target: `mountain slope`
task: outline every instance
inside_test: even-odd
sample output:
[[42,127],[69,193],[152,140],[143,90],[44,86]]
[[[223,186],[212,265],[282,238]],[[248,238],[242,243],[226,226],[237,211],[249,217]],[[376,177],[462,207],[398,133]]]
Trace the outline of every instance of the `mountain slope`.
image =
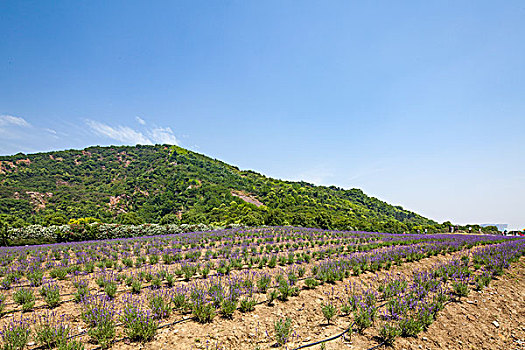
[[106,222],[137,223],[145,222],[175,223],[180,221],[186,223],[241,223],[251,225],[269,224],[274,225],[288,224],[328,228],[371,230],[399,232],[424,228],[437,229],[441,225],[417,214],[368,196],[358,189],[345,190],[337,187],[315,186],[305,182],[292,182],[273,179],[251,171],[244,171],[220,161],[179,147],[166,145],[146,146],[132,146],[90,147],[85,149],[0,157],[0,215],[15,226],[27,223],[53,224],[66,222],[71,219],[89,217]]

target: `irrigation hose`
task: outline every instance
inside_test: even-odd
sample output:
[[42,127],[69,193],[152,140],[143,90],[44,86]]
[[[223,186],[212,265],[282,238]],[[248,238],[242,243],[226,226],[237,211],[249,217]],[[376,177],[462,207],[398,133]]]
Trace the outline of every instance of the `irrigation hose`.
[[352,326],[353,327],[355,323],[356,322],[352,323],[350,327],[341,333],[326,339],[311,343],[300,346],[292,350],[297,350],[307,348],[313,346],[330,341],[334,340],[341,337],[342,336],[352,330]]
[[372,347],[366,350],[374,350],[380,347],[385,344],[386,344],[386,341],[383,341],[383,342]]

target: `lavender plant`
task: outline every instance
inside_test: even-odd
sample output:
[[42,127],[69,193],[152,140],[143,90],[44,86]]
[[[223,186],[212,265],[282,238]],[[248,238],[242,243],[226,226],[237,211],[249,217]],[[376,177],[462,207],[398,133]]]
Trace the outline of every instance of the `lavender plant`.
[[94,296],[86,298],[82,301],[82,313],[81,315],[83,319],[88,325],[88,335],[103,348],[108,348],[115,337],[115,323],[114,319],[115,311],[114,306],[107,297],[103,297]]
[[386,323],[381,326],[381,327],[379,331],[379,336],[383,343],[388,346],[392,346],[396,338],[400,335],[401,335],[401,329],[396,325]]
[[257,281],[257,287],[260,293],[266,293],[268,290],[271,284],[271,276],[267,274],[262,274]]
[[399,320],[399,325],[400,331],[402,336],[407,337],[414,337],[418,335],[424,329],[423,325],[418,319],[413,316],[407,316]]
[[37,319],[35,327],[35,338],[38,344],[39,344],[45,348],[51,349],[56,347],[63,346],[68,342],[68,338],[70,334],[70,327],[64,322],[64,318],[59,319],[54,313],[41,316]]
[[8,278],[3,278],[1,282],[0,283],[0,288],[4,290],[9,290],[11,287],[11,283],[12,283],[10,279]]
[[286,318],[286,319],[281,318],[274,322],[274,325],[275,339],[278,346],[282,346],[286,344],[288,341],[291,335],[292,331],[292,322],[291,318],[287,317]]
[[8,324],[4,325],[1,332],[0,332],[3,344],[2,349],[5,350],[22,350],[26,345],[28,341],[29,337],[31,333],[31,328],[26,320],[21,319],[19,320],[11,320]]
[[171,306],[169,301],[169,296],[166,292],[158,291],[151,294],[149,300],[149,304],[154,318],[157,319],[167,318],[171,312]]
[[492,277],[491,272],[483,269],[480,274],[475,277],[475,280],[476,290],[480,291],[484,289],[485,287],[489,285],[489,284],[492,279]]
[[144,342],[153,338],[157,331],[158,323],[150,311],[142,309],[137,301],[128,301],[124,307],[123,311],[120,318],[124,326],[126,336],[128,336],[131,340]]
[[360,304],[357,310],[354,315],[354,321],[357,328],[360,333],[361,333],[366,329],[372,326],[376,316],[377,309],[373,306],[369,306],[365,304]]
[[196,319],[200,323],[207,323],[212,321],[216,314],[215,307],[211,301],[207,300],[206,295],[203,291],[196,289],[192,291],[191,301],[192,313]]
[[106,280],[106,282],[104,284],[104,291],[109,298],[113,299],[115,296],[117,292],[117,284],[115,280],[113,279],[109,279],[111,280]]
[[77,290],[73,293],[75,302],[79,303],[83,299],[89,295],[88,282],[84,280],[76,278],[72,281],[74,286]]
[[0,318],[4,313],[6,305],[5,300],[6,302],[6,298],[5,295],[0,294]]
[[60,303],[61,298],[60,295],[60,291],[59,286],[55,283],[54,283],[50,281],[45,284],[44,284],[40,290],[40,292],[49,308],[53,308],[57,307]]
[[140,279],[133,278],[131,282],[131,292],[134,294],[140,294],[140,293],[142,289],[142,284]]
[[323,315],[327,321],[328,325],[329,324],[331,319],[336,315],[337,311],[337,307],[331,303],[329,302],[327,303],[323,303],[321,304],[321,308]]
[[167,284],[168,287],[173,287],[173,286],[175,282],[175,275],[170,273],[167,273],[165,277]]
[[459,297],[464,297],[468,296],[469,292],[469,277],[460,275],[456,277],[452,283],[452,287],[455,294]]
[[19,288],[13,295],[13,300],[18,304],[22,306],[22,310],[25,312],[32,310],[35,304],[35,297],[32,290],[28,288]]
[[319,284],[319,282],[315,279],[311,277],[308,277],[304,282],[307,289],[315,289]]
[[182,312],[186,312],[191,309],[191,306],[188,299],[187,298],[185,290],[180,288],[176,290],[174,290],[172,296],[171,295],[171,300],[174,306],[174,308],[179,310]]
[[239,306],[240,311],[244,313],[253,311],[257,302],[254,298],[246,296],[242,298],[241,298]]
[[68,269],[65,267],[57,267],[53,269],[49,272],[51,278],[55,278],[61,280],[65,280],[68,274]]
[[235,311],[237,309],[238,301],[236,298],[228,297],[222,300],[220,308],[220,312],[224,318],[232,319],[230,318],[232,318]]
[[32,269],[27,275],[27,277],[29,281],[31,286],[37,287],[42,285],[42,282],[44,274],[42,270],[40,269]]
[[269,306],[272,306],[274,304],[275,298],[276,300],[279,296],[279,291],[275,289],[272,289],[268,291],[267,296],[267,302]]

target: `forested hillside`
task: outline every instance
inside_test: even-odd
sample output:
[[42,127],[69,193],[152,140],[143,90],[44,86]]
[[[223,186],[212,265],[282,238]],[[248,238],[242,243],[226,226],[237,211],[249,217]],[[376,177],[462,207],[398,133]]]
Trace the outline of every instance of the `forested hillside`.
[[305,182],[292,182],[273,179],[251,171],[244,171],[215,159],[174,146],[163,145],[149,146],[134,146],[90,147],[85,149],[0,157],[0,218],[15,227],[30,224],[48,225],[82,221],[96,221],[127,224],[150,223],[191,223],[221,224],[238,223],[249,225],[292,225],[312,227],[400,232],[427,228],[431,231],[442,229],[441,225],[417,214],[368,196],[358,189],[345,190],[337,187],[315,186]]

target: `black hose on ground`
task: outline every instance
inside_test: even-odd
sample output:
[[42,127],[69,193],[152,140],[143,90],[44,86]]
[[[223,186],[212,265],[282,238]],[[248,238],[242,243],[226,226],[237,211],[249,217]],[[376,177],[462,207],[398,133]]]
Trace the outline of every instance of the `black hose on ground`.
[[337,339],[341,337],[345,334],[352,330],[353,325],[354,327],[355,322],[351,324],[351,326],[344,331],[336,335],[329,338],[312,343],[306,344],[298,347],[292,350],[297,350],[306,348],[321,344],[322,343],[323,343]]

